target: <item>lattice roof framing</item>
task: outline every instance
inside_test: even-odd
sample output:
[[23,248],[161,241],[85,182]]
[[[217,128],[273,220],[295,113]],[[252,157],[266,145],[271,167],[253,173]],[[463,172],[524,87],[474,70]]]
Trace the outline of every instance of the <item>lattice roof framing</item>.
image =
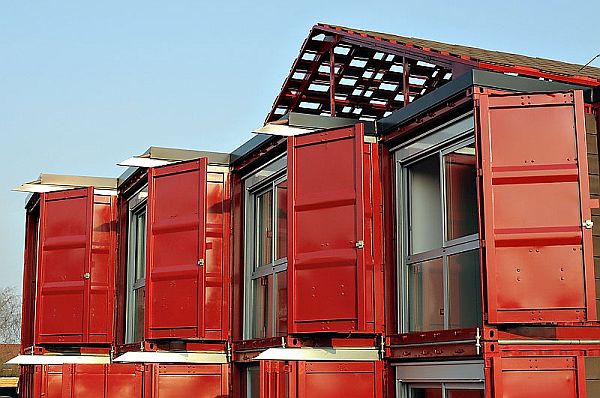
[[546,80],[560,81],[587,86],[600,86],[600,68],[588,67],[556,61],[413,38],[322,24],[317,24],[311,30],[265,122],[276,120],[290,111],[368,120],[379,119],[398,109],[471,69],[483,69]]

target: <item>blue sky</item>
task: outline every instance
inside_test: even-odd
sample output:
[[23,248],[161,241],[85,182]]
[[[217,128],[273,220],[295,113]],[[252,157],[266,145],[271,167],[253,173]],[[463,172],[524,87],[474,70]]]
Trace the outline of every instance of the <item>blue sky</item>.
[[250,131],[261,125],[311,26],[317,21],[562,60],[583,64],[600,52],[599,1],[522,1],[505,0],[501,2],[450,1],[312,1],[284,2],[119,1],[90,2],[76,1],[3,1],[0,10],[0,133],[4,168],[0,180],[0,286],[21,286],[25,194],[10,192],[11,188],[44,172],[90,175],[117,176],[123,171],[115,163],[154,145],[229,152],[250,137]]

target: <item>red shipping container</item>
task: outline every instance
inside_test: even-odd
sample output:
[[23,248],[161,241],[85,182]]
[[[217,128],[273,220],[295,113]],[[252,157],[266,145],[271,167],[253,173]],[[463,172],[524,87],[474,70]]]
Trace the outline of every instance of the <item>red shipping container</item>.
[[143,366],[131,364],[65,364],[61,365],[35,365],[23,366],[19,385],[21,398],[101,398],[124,397],[131,398],[142,397],[142,386]]
[[352,127],[290,137],[288,144],[288,184],[292,194],[288,196],[288,263],[288,332],[295,333],[333,332],[344,333],[375,333],[383,330],[383,284],[381,270],[381,192],[379,184],[379,164],[376,144],[365,143],[363,123]]
[[207,158],[148,169],[148,236],[146,273],[147,277],[146,288],[145,335],[146,339],[178,338],[224,340],[229,336],[229,321],[228,304],[229,288],[226,282],[229,278],[227,233],[229,220],[228,211],[228,178],[226,172],[209,166]]
[[261,361],[260,368],[260,398],[307,398],[311,397],[330,398],[344,397],[351,398],[383,398],[383,361],[369,362],[338,362],[294,361],[287,362],[281,361]]
[[22,349],[41,344],[111,344],[113,336],[114,265],[116,246],[115,217],[115,202],[112,196],[94,195],[94,188],[86,188],[44,193],[40,195],[39,203],[29,210],[27,220],[22,331]]
[[484,249],[483,275],[487,276],[485,291],[489,324],[512,323],[580,322],[596,320],[596,311],[590,201],[585,135],[583,97],[581,91],[560,93],[494,95],[486,92],[475,95],[480,167],[482,171],[480,207],[482,211],[484,228],[480,235]]
[[210,398],[225,398],[230,396],[229,379],[229,365],[205,365],[193,364],[186,365],[164,364],[153,364],[151,365],[146,365],[144,379],[144,397],[155,398],[172,398],[187,397]]

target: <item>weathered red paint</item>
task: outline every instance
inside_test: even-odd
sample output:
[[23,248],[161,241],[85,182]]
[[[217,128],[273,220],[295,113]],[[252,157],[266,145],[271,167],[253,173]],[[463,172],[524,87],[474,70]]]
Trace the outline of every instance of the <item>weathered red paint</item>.
[[118,397],[141,398],[143,385],[142,380],[144,366],[134,364],[114,364],[74,364],[52,365],[31,365],[22,367],[19,385],[21,398],[107,398]]
[[311,397],[332,398],[338,397],[359,398],[382,398],[384,389],[383,376],[383,361],[369,362],[328,362],[306,361],[260,361],[260,398],[307,398]]
[[225,398],[230,397],[229,378],[229,365],[192,364],[186,365],[174,365],[152,364],[145,367],[144,382],[144,397],[151,398],[175,398],[192,396],[200,398]]
[[[32,282],[34,261],[28,261],[25,284],[36,283],[34,341],[25,344],[74,344],[78,345],[91,343],[110,344],[113,336],[114,294],[115,210],[113,197],[94,195],[93,187],[41,194],[38,254],[36,281]],[[31,309],[27,309],[24,322],[31,322]],[[32,260],[35,256],[35,248],[30,246],[32,250],[29,255]],[[33,221],[29,226],[36,228]],[[29,236],[33,236],[34,232],[28,232]]]
[[[379,181],[370,173],[375,169],[371,166],[378,162],[376,149],[364,144],[363,124],[358,124],[354,127],[290,137],[288,145],[288,182],[291,194],[288,198],[288,254],[288,307],[289,311],[288,326],[290,333],[327,332],[354,332],[373,333],[383,327],[382,300],[375,301],[375,296],[382,298],[381,263],[381,240],[373,240],[373,236],[380,236],[380,189],[372,189],[372,181]],[[378,232],[374,235],[374,213]]]
[[479,207],[483,209],[482,247],[485,246],[482,275],[488,275],[486,284],[488,323],[507,323],[583,322],[596,319],[592,245],[592,230],[582,226],[586,219],[591,221],[582,92],[571,93],[490,95],[485,93],[476,95],[478,121],[477,125],[482,176],[482,195]]
[[229,289],[225,282],[228,278],[228,241],[225,236],[229,221],[226,197],[228,193],[226,173],[209,171],[207,158],[149,169],[148,175],[149,186],[148,207],[146,330],[146,339],[175,338],[201,338],[219,340],[226,339],[229,333],[228,301]]
[[554,351],[541,355],[533,353],[519,356],[496,356],[491,359],[491,379],[487,387],[491,397],[531,398],[554,397],[579,398],[587,397],[585,375],[582,355],[571,355]]

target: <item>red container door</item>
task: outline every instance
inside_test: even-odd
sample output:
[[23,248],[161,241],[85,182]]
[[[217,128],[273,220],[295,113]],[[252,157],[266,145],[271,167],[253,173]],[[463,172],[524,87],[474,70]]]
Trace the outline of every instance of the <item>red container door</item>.
[[90,271],[92,239],[93,188],[86,188],[65,191],[45,193],[41,195],[40,247],[39,254],[36,317],[36,343],[84,343],[88,341],[89,332],[90,306]]
[[89,330],[89,342],[111,344],[113,336],[114,306],[114,269],[116,250],[116,201],[114,196],[107,196],[95,195],[94,199],[92,237],[92,249],[90,269]]
[[145,333],[147,339],[172,338],[203,338],[205,333],[204,309],[205,299],[206,218],[207,158],[149,169],[148,226],[147,253],[146,328]]
[[582,92],[566,93],[518,95],[477,95],[478,135],[482,176],[483,233],[487,304],[488,320],[489,324],[510,323],[580,322],[596,318],[594,285],[591,223],[585,226],[591,218]]
[[292,137],[288,143],[288,183],[292,194],[288,196],[288,260],[288,303],[289,312],[288,325],[290,333],[313,332],[367,332],[365,288],[365,230],[363,192],[363,126],[359,124],[353,127]]
[[579,393],[585,389],[585,378],[582,380],[578,379],[577,364],[576,357],[527,357],[507,358],[493,357],[492,362],[493,380],[488,384],[493,390],[493,397],[522,398],[543,398],[552,397],[571,398],[586,397],[585,393]]
[[145,397],[154,398],[175,398],[186,397],[209,398],[224,398],[229,397],[228,369],[228,365],[161,365],[156,364],[147,366],[145,377]]

